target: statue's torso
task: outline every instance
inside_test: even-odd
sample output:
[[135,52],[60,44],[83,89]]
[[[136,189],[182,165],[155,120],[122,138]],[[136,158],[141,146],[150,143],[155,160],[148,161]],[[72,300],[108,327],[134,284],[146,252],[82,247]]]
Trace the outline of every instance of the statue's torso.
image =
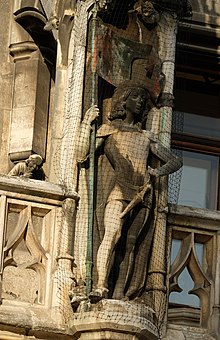
[[105,153],[115,171],[116,182],[113,190],[110,196],[111,199],[118,199],[131,200],[133,197],[148,180],[147,162],[150,145],[150,140],[147,132],[142,130],[140,131],[119,131],[108,136],[105,143]]

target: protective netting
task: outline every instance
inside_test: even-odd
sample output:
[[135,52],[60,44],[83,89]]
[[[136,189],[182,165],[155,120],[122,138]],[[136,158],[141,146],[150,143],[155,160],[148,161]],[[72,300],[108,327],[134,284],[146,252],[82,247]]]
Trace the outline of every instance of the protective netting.
[[[182,172],[182,168],[181,168],[174,173],[170,175],[169,176],[168,195],[169,203],[173,204],[177,206],[180,189],[181,180]],[[177,134],[183,132],[184,118],[184,113],[179,111],[173,111],[172,118],[172,132]],[[178,157],[182,159],[182,149],[172,148],[172,152]]]
[[62,208],[62,212],[57,216],[57,223],[60,233],[58,255],[58,267],[55,276],[57,306],[64,322],[68,321],[71,315],[71,306],[68,302],[71,288],[76,286],[73,271],[74,266],[73,249],[74,231],[76,203],[73,197],[77,188],[77,164],[74,146],[77,139],[79,127],[81,119],[84,76],[84,72],[87,24],[88,18],[87,4],[80,2],[77,8],[76,14],[74,18],[74,27],[71,35],[69,52],[68,69],[61,72],[58,79],[61,83],[66,79],[67,87],[65,95],[65,106],[63,116],[62,129],[54,160],[54,168],[59,182],[63,187],[64,192],[68,197],[64,203]]
[[[113,11],[99,14],[97,18],[89,19],[87,2],[78,3],[74,24],[72,56],[69,66],[68,88],[64,116],[63,132],[55,161],[60,182],[63,186],[68,197],[76,190],[80,196],[75,222],[71,204],[63,209],[61,244],[60,253],[72,253],[71,242],[74,238],[73,253],[75,265],[72,292],[72,300],[76,311],[81,302],[89,298],[93,304],[103,298],[134,301],[147,304],[157,311],[157,318],[163,319],[165,308],[166,238],[167,186],[167,175],[178,170],[181,165],[180,159],[170,152],[170,146],[172,115],[172,97],[173,91],[176,19],[173,14],[162,11],[159,5],[149,1],[121,1],[116,3]],[[178,174],[170,182],[170,202],[176,202],[180,178]],[[63,262],[59,274],[64,273],[63,283],[64,291],[70,270]],[[97,103],[98,109],[91,104]]]
[[72,169],[75,169],[75,164],[74,145],[81,118],[82,106],[82,101],[84,78],[85,48],[86,42],[87,20],[88,15],[84,4],[78,5],[78,10],[74,19],[74,27],[70,42],[70,50],[72,53],[69,58],[67,77],[67,90],[65,96],[65,106],[62,133],[54,161],[54,165],[60,184],[62,184],[66,190],[74,190],[76,186],[76,180]]

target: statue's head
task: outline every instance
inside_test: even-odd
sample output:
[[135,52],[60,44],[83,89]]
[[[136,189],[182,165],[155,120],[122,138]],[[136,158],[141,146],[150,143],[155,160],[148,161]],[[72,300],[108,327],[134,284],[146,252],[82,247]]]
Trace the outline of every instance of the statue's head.
[[34,155],[30,155],[28,159],[27,158],[26,163],[27,165],[29,170],[32,171],[36,171],[42,167],[43,163],[44,162],[42,157],[41,156],[37,154],[32,154]]
[[138,15],[138,17],[141,17],[144,22],[148,24],[154,24],[158,23],[160,19],[160,15],[153,1],[144,0],[140,0],[135,4],[134,9]]
[[109,120],[120,119],[124,120],[126,117],[127,110],[131,111],[139,119],[137,120],[142,121],[142,118],[145,112],[149,110],[152,106],[151,96],[145,84],[136,82],[130,80],[119,85],[116,89],[112,98],[112,108],[109,116]]

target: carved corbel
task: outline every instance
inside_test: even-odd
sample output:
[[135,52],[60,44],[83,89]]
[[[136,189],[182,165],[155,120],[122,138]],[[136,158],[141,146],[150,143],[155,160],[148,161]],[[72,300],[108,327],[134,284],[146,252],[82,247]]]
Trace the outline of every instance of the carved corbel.
[[58,38],[60,43],[61,49],[61,61],[63,65],[67,65],[68,60],[68,56],[69,44],[72,28],[73,28],[74,18],[76,10],[76,4],[77,0],[56,0],[55,2],[54,9],[54,13],[52,14],[44,28],[44,30],[49,31],[53,29],[57,29],[58,31]]

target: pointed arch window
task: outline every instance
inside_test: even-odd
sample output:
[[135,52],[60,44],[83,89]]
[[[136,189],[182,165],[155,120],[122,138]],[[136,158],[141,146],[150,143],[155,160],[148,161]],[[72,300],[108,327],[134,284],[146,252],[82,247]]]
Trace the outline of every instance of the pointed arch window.
[[212,278],[212,274],[213,244],[214,240],[211,234],[206,233],[202,235],[194,231],[185,231],[174,230],[171,251],[171,259],[169,279],[170,283],[169,308],[169,320],[174,323],[181,324],[199,325],[205,327],[207,326],[210,314],[210,296],[213,283]]

